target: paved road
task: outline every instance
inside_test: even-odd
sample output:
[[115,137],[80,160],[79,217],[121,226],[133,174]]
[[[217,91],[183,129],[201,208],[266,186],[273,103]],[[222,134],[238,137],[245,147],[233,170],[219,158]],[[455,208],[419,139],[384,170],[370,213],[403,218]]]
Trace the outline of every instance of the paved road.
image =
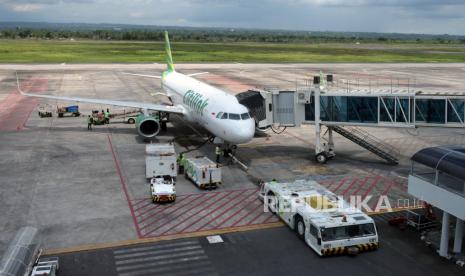
[[320,258],[286,227],[228,234],[223,235],[223,243],[211,244],[204,238],[192,238],[121,248],[100,250],[60,256],[61,275],[173,275],[310,275],[422,275],[464,275],[464,269],[440,258],[430,249],[423,245],[416,232],[409,230],[402,231],[387,225],[387,217],[377,217],[376,219],[381,239],[381,248],[377,251],[364,253],[355,257],[343,256]]

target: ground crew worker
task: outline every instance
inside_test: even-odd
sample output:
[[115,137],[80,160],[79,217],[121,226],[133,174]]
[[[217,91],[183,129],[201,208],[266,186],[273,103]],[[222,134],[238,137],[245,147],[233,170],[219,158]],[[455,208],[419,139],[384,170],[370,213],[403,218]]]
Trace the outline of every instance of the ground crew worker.
[[184,154],[182,153],[180,154],[179,154],[177,158],[178,170],[178,174],[184,174]]
[[217,164],[221,163],[220,160],[220,156],[222,153],[222,151],[220,147],[218,146],[216,146],[215,151],[216,159],[216,163],[219,163]]
[[107,108],[107,111],[102,110],[103,115],[104,113],[105,124],[109,124],[109,113]]
[[87,122],[88,126],[87,128],[88,130],[92,130],[92,128],[93,118],[89,115],[88,114]]

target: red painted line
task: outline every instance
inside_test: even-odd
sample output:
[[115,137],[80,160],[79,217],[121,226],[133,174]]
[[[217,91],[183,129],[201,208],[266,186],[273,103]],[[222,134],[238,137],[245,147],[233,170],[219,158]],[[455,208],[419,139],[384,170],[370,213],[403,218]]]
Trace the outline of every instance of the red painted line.
[[255,200],[250,201],[241,208],[222,221],[221,223],[214,227],[213,228],[213,229],[217,229],[224,225],[225,223],[229,222],[229,221],[243,210],[253,203],[256,203],[258,201],[260,204],[261,206],[261,201],[259,199],[255,199]]
[[[227,196],[223,197],[219,200],[216,200],[210,203],[205,206],[201,206],[206,201],[203,201],[198,204],[189,210],[190,211],[200,206],[201,207],[200,210],[197,211],[193,214],[189,215],[189,218],[193,217],[206,210],[211,206],[215,204],[219,201],[224,199]],[[181,224],[186,222],[186,220],[181,220],[180,222],[171,227],[167,230],[161,233],[160,235],[162,235],[168,232]],[[146,233],[146,235],[150,234],[161,228],[167,224],[162,224]],[[219,194],[217,194],[207,200],[211,200],[211,199],[216,197]],[[194,225],[192,224],[188,225],[190,226]]]
[[135,206],[146,201],[146,200],[150,200],[150,198],[146,198],[140,199],[133,198],[131,201],[133,202],[133,206]]
[[[191,223],[179,231],[179,233],[184,233],[186,230],[187,229],[191,227],[197,223],[208,215],[213,213],[229,203],[233,202],[233,201],[247,191],[249,190],[244,190],[233,197],[233,198],[218,206],[213,210],[210,212],[200,217],[195,221],[192,223]],[[190,231],[192,232],[199,231],[197,230],[193,230],[195,231]]]
[[138,238],[142,238],[141,231],[138,225],[133,208],[130,201],[129,195],[125,181],[121,171],[117,156],[114,150],[110,134],[107,135],[109,144],[114,161],[117,172],[119,176],[123,191],[127,201],[128,206],[130,210],[131,214]]
[[34,99],[33,101],[33,105],[31,102],[32,108],[31,106],[30,110],[27,115],[24,119],[20,126],[18,126],[18,130],[22,130],[26,127],[25,125],[29,119],[31,115],[38,103],[38,100]]
[[368,181],[372,176],[368,176],[364,178],[357,189],[352,193],[352,196],[356,196],[361,189],[365,186]]
[[354,184],[358,182],[359,178],[357,177],[355,177],[346,189],[343,191],[342,196],[344,196],[354,185]]
[[[264,214],[266,213],[264,212],[259,212],[258,215],[251,219],[246,225],[250,225],[253,224],[254,221]],[[270,213],[273,215],[271,212]]]
[[[150,198],[149,203],[147,203],[138,207],[138,208],[134,210],[137,211],[146,207],[150,205],[153,205],[153,203],[151,199]],[[185,197],[185,198],[180,199],[175,203],[178,203],[182,201],[187,198],[189,197]],[[161,205],[157,205],[155,206],[159,206]]]
[[[203,193],[210,194],[221,193],[225,193],[230,194],[232,192],[238,191],[251,190],[255,190],[258,188],[249,188],[245,189],[231,189],[219,191],[206,191]],[[188,194],[184,194],[181,196],[192,195],[197,195],[200,193],[192,193]],[[202,192],[201,194],[203,194]]]
[[269,220],[274,217],[275,217],[275,214],[271,213],[270,216],[263,221],[262,224],[266,224],[268,221]]
[[362,197],[362,200],[366,198],[373,188],[374,188],[381,178],[381,176],[377,175],[376,176],[372,183],[366,191]]
[[333,180],[329,183],[330,184],[325,187],[329,190],[332,185],[334,185],[337,179],[338,178],[336,178],[332,179]]
[[255,211],[261,207],[263,208],[264,204],[263,206],[262,201],[259,200],[260,204],[259,204],[251,211],[250,211],[244,215],[238,220],[233,224],[230,226],[233,227],[239,225],[239,223],[249,216],[250,215],[254,213],[255,213]]
[[337,190],[343,185],[344,185],[344,183],[348,180],[347,178],[343,178],[340,182],[338,186],[331,192],[336,193]]
[[[145,204],[141,205],[136,208],[135,207],[135,211],[137,211],[150,205],[153,205],[153,202],[150,200],[149,202],[145,202]],[[137,204],[133,204],[133,206],[139,205]]]
[[[196,230],[197,231],[199,231],[208,225],[212,222],[219,217],[223,216],[224,214],[233,208],[237,206],[237,204],[235,205],[233,205],[228,208],[227,208],[222,212],[216,216],[211,219],[206,223]],[[224,220],[220,225],[224,224],[226,222],[233,217],[239,212],[245,208],[252,202],[254,202],[255,201],[251,201],[246,204],[241,208]],[[256,192],[251,193],[250,195],[245,198],[244,198],[242,202],[246,202],[246,200],[250,199],[251,196],[256,196],[257,188]],[[214,228],[216,229],[220,227],[218,226]],[[255,200],[257,200],[256,197]]]
[[[185,204],[181,205],[174,205],[164,209],[159,210],[158,212],[153,213],[139,221],[139,223],[141,223],[145,221],[149,218],[151,218],[160,213],[161,212],[171,209],[173,209],[173,211],[167,213],[163,213],[163,215],[168,215],[180,210],[191,203],[199,199],[199,198],[203,198],[206,194],[206,193],[190,201]],[[157,221],[152,221],[152,222],[148,224],[141,228],[142,229],[155,223]],[[209,200],[208,198],[207,200]]]
[[[138,219],[139,218],[143,215],[147,213],[156,209],[160,210],[166,210],[173,207],[176,207],[176,204],[180,204],[180,202],[182,202],[189,197],[185,197],[185,198],[178,200],[175,204],[168,206],[162,206],[166,208],[162,208],[161,209],[162,205],[158,204],[154,207],[152,208],[148,208],[142,212],[139,212],[137,215]],[[154,205],[153,201],[152,203],[151,201],[149,205]],[[136,211],[146,207],[147,206],[137,209]],[[158,207],[160,208],[157,208]]]
[[[396,183],[392,180],[391,179],[389,184],[383,192],[382,195],[383,196],[387,195],[387,194],[392,187],[392,186]],[[372,204],[372,209],[376,209],[375,208],[378,202],[374,202],[373,206]],[[386,177],[385,179],[387,179]]]

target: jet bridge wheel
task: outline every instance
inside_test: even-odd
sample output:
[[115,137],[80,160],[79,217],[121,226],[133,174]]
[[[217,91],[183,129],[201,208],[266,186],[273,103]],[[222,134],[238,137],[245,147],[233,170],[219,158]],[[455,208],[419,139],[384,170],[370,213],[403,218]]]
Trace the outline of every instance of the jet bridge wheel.
[[325,152],[320,152],[322,153],[317,154],[315,157],[316,162],[320,164],[326,164],[328,159],[328,157]]
[[305,237],[305,228],[306,228],[303,220],[301,216],[297,215],[299,216],[296,216],[295,229],[296,232],[299,237],[299,238],[304,239]]

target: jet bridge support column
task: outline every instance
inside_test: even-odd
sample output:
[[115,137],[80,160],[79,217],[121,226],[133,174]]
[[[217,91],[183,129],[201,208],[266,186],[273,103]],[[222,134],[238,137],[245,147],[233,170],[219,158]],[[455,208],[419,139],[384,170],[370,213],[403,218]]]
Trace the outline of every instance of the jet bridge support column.
[[321,146],[321,136],[320,138],[321,132],[320,110],[320,93],[319,89],[315,89],[314,95],[314,99],[315,125],[315,135],[316,139],[315,144],[315,157],[317,162],[320,163],[326,163],[327,159],[325,153],[324,155],[324,150]]
[[316,139],[315,144],[315,159],[318,163],[322,164],[326,163],[328,159],[334,157],[334,143],[333,139],[332,128],[328,126],[328,144],[322,145],[321,129],[320,106],[320,88],[316,87],[314,91],[314,101],[315,123],[315,135]]

